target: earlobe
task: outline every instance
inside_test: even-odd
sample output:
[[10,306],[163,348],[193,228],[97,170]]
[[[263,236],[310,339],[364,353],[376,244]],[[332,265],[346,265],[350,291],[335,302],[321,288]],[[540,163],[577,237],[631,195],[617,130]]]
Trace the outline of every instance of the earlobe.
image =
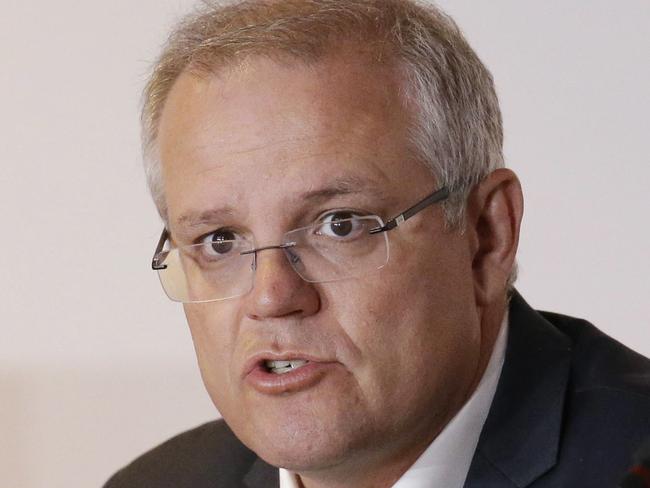
[[475,187],[468,200],[467,213],[467,231],[471,235],[470,246],[476,303],[483,306],[499,300],[505,295],[509,277],[514,267],[519,238],[520,226],[523,214],[523,197],[520,183],[515,173],[508,169],[501,168],[494,171]]

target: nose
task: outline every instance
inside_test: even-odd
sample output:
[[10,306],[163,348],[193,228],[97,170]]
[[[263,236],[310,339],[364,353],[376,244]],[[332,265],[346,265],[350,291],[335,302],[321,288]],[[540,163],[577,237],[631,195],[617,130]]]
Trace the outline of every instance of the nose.
[[256,250],[256,262],[253,289],[245,298],[246,315],[250,318],[256,320],[291,316],[298,317],[305,317],[316,313],[320,308],[320,296],[315,286],[303,280],[294,270],[289,263],[290,249],[285,250],[277,246],[269,246]]

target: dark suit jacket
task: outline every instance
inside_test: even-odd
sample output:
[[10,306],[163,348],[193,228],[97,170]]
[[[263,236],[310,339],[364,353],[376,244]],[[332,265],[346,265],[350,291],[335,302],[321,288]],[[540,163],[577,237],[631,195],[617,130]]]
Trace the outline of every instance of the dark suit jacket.
[[[650,433],[650,361],[610,338],[585,321],[552,313],[536,313],[516,292],[510,304],[510,328],[503,371],[468,474],[465,488],[600,488],[614,488],[631,462],[633,451]],[[227,487],[272,488],[278,486],[278,469],[267,464],[240,443],[223,421],[215,421],[179,435],[140,457],[111,478],[104,488],[206,488]]]

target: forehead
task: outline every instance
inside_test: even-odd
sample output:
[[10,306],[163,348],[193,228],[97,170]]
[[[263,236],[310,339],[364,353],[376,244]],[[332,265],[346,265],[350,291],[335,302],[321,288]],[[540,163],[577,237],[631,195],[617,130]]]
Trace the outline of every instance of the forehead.
[[408,145],[408,130],[411,120],[399,97],[401,85],[395,67],[366,62],[361,58],[340,56],[313,64],[281,64],[267,59],[251,58],[214,75],[202,76],[185,73],[176,82],[170,93],[161,117],[158,140],[163,172],[163,184],[171,222],[188,212],[221,205],[238,209],[252,207],[258,202],[267,207],[276,203],[285,204],[295,195],[344,182],[357,182],[370,188],[406,181],[410,173],[416,173],[415,181],[422,181],[423,167],[414,161]]

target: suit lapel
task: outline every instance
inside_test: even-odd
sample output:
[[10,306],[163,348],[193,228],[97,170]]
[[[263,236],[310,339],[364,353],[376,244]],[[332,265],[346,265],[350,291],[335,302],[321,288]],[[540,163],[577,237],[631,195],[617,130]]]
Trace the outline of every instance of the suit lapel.
[[279,473],[278,468],[271,466],[258,457],[257,457],[250,469],[245,475],[243,479],[244,486],[248,488],[279,488]]
[[570,340],[530,307],[516,291],[511,301],[509,335],[504,366],[490,411],[479,440],[464,488],[515,487],[526,487],[554,466],[556,462],[561,432],[563,409],[570,367]]

